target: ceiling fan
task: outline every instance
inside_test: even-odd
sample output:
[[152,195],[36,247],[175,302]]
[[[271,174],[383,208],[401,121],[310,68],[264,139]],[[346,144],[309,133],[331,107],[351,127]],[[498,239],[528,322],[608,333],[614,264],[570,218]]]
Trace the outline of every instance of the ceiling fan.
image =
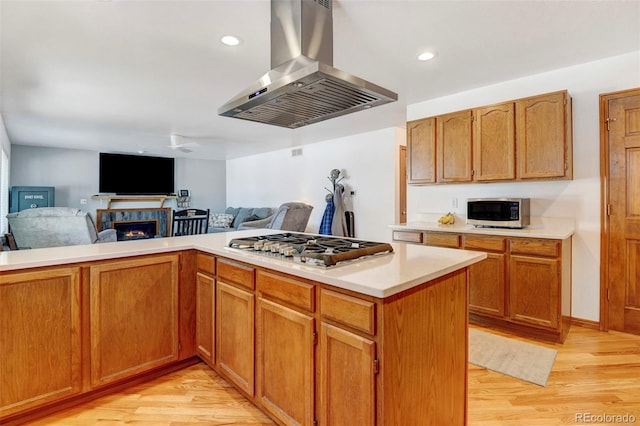
[[182,135],[175,134],[171,134],[171,144],[168,146],[173,150],[179,150],[185,153],[193,152],[193,148],[200,146],[197,142],[183,142],[184,138]]

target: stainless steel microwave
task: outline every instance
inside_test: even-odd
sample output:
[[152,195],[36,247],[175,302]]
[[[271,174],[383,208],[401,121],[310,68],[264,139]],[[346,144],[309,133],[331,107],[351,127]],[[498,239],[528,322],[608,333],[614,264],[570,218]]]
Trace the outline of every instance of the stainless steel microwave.
[[530,198],[472,198],[467,200],[467,223],[479,227],[519,228],[523,228],[530,224]]

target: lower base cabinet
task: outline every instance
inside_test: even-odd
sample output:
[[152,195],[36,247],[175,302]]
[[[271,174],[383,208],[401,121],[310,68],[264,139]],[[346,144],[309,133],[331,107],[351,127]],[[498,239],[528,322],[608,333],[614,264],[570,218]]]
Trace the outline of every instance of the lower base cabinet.
[[314,351],[315,321],[313,317],[264,298],[259,298],[257,306],[256,366],[257,380],[257,399],[265,410],[285,425],[314,425]]
[[216,359],[218,368],[240,389],[250,396],[254,396],[254,317],[255,297],[253,293],[218,280],[216,284]]
[[178,332],[178,291],[179,255],[167,255],[103,263],[90,267],[90,329],[91,351],[91,386],[95,387],[110,383],[178,360],[179,337]]
[[376,412],[375,379],[377,364],[375,342],[371,340],[323,322],[320,333],[320,400],[319,423],[327,425],[374,425]]
[[81,349],[80,268],[70,267],[37,272],[25,272],[2,275],[0,281],[0,418],[24,410],[80,393],[81,389]]

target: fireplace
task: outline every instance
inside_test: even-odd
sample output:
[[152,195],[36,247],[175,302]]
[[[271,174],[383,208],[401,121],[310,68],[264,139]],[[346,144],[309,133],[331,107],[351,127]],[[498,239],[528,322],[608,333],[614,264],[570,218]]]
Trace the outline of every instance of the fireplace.
[[[141,208],[137,209],[97,209],[97,224],[98,230],[111,229],[116,229],[115,223],[153,223],[154,229],[151,231],[141,231],[152,233],[151,237],[159,236],[166,237],[170,235],[171,208]],[[121,240],[120,234],[117,240]]]
[[151,220],[147,221],[125,221],[113,222],[112,227],[117,231],[117,240],[121,241],[154,238],[158,232],[158,220]]

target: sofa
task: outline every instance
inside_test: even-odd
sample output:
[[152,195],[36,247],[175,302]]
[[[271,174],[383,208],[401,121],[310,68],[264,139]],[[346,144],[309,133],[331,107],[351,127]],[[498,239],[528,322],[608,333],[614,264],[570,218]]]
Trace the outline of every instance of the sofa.
[[238,228],[240,230],[261,228],[283,230],[295,232],[305,232],[313,207],[311,205],[301,202],[288,202],[281,205],[274,214],[267,218],[260,220],[250,221],[242,223]]
[[7,214],[8,223],[18,249],[55,247],[110,242],[117,241],[116,230],[110,229],[98,232],[92,218],[87,212],[72,207],[44,207],[40,208],[33,208]]
[[210,213],[208,232],[209,233],[236,231],[244,223],[271,218],[274,212],[274,209],[267,207],[261,207],[257,208],[251,207],[240,207],[236,208],[232,207],[227,207],[223,213]]

